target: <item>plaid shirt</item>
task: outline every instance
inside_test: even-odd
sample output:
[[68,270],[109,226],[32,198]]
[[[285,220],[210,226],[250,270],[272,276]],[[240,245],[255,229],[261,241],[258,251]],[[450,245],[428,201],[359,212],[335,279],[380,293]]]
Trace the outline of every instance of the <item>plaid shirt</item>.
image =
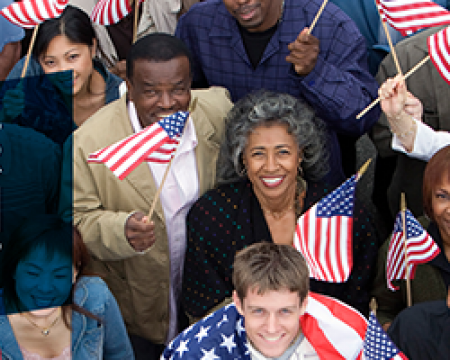
[[311,73],[306,76],[297,76],[291,64],[284,60],[289,53],[288,44],[294,41],[302,30],[311,24],[321,4],[322,0],[285,0],[283,17],[266,48],[258,66],[254,70],[246,53],[237,23],[225,7],[222,0],[210,0],[196,4],[179,21],[175,34],[186,43],[193,55],[194,84],[206,84],[210,86],[223,86],[230,91],[233,101],[237,100],[254,90],[265,88],[274,91],[287,93],[307,101],[327,124],[330,131],[330,164],[332,169],[342,174],[340,181],[344,179],[340,165],[340,153],[335,132],[358,136],[366,132],[379,118],[379,107],[375,108],[358,121],[355,116],[377,96],[378,85],[368,71],[365,40],[354,23],[338,8],[333,4],[327,4],[312,33],[316,37],[320,40],[320,52],[315,66]]

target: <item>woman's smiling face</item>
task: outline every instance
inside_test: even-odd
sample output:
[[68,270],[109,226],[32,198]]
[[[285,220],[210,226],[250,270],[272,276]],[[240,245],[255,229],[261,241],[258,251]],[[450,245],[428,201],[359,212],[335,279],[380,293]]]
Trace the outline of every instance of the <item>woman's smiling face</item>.
[[40,246],[31,251],[28,255],[18,263],[14,276],[16,293],[25,311],[54,307],[63,305],[69,297],[72,284],[72,277],[73,266],[70,258],[66,256],[61,256],[57,254],[48,255],[46,247]]
[[258,198],[270,203],[271,200],[277,200],[289,193],[288,189],[295,189],[298,170],[299,165],[301,161],[300,151],[293,135],[289,134],[286,125],[276,123],[269,126],[260,126],[256,128],[249,134],[246,146],[243,153],[243,161],[247,171],[248,177]]

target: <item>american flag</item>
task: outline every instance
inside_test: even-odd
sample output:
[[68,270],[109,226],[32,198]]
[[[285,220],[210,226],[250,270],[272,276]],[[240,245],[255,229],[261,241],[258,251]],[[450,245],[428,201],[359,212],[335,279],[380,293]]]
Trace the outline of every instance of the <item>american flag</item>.
[[32,28],[47,19],[59,17],[68,3],[68,0],[24,0],[20,2],[15,2],[1,10],[0,14],[12,23],[24,28]]
[[396,346],[389,338],[377,320],[375,314],[371,312],[364,342],[364,359],[369,360],[389,360],[391,359],[395,360],[408,359]]
[[333,282],[343,282],[347,280],[349,276],[353,265],[352,254],[352,244],[353,212],[354,196],[356,181],[356,174],[339,187],[322,199],[305,213],[298,219],[294,239],[294,247],[302,253],[309,267],[311,277],[318,280]]
[[447,27],[436,33],[432,35],[427,39],[429,54],[432,61],[438,71],[442,77],[446,81],[450,84],[450,27]]
[[[407,252],[409,277],[413,280],[415,272],[416,265],[428,262],[438,255],[440,251],[438,246],[427,232],[422,227],[409,210],[405,210],[406,222],[406,232],[407,236],[406,245]],[[388,288],[394,291],[400,288],[391,284],[391,280],[406,279],[405,252],[405,248],[403,234],[402,213],[400,212],[397,216],[387,255],[386,274]]]
[[415,32],[423,28],[450,24],[450,12],[444,8],[436,4],[430,0],[376,0],[382,18],[398,31],[404,36],[410,35]]
[[[132,8],[129,0],[99,0],[93,9],[91,15],[91,20],[96,23],[100,25],[109,25],[114,24],[118,22],[125,17],[131,12]],[[139,1],[143,3],[143,0]]]
[[184,126],[189,115],[189,112],[177,112],[116,143],[89,155],[88,159],[88,163],[104,163],[121,181],[140,164],[144,161],[151,161],[161,163],[166,163],[170,161],[179,143]]
[[[363,316],[353,309],[335,299],[320,295],[311,293],[305,314],[300,320],[302,331],[321,359],[360,359],[362,352],[364,335],[366,331],[367,322]],[[163,352],[161,359],[168,360],[176,360],[181,359],[188,360],[239,359],[247,360],[251,359],[247,341],[244,319],[238,312],[234,304],[230,304],[218,310],[207,317],[202,319],[177,336]]]

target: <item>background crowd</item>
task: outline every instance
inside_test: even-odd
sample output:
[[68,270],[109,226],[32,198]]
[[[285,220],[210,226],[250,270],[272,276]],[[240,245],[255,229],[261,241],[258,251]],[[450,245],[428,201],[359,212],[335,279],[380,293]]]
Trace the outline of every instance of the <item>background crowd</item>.
[[[191,340],[184,330],[199,320],[193,329],[201,334],[207,315],[217,311],[224,316],[245,317],[251,359],[280,358],[295,359],[302,354],[323,355],[303,325],[289,328],[289,321],[277,316],[275,327],[285,328],[289,341],[274,352],[255,336],[255,308],[266,314],[288,312],[291,319],[304,316],[310,292],[332,297],[368,318],[371,307],[376,307],[378,320],[400,349],[411,359],[449,359],[450,345],[450,235],[450,87],[429,60],[405,81],[398,71],[387,40],[386,29],[393,41],[400,66],[405,73],[428,54],[427,38],[446,27],[431,27],[405,38],[391,27],[384,28],[373,0],[330,0],[311,30],[321,0],[269,0],[143,1],[119,22],[107,26],[96,24],[89,17],[97,1],[71,0],[59,17],[43,21],[38,30],[29,64],[25,65],[31,34],[0,16],[0,107],[0,348],[3,359],[153,359],[172,355],[171,341],[181,349]],[[368,134],[376,149],[373,193],[355,199],[351,232],[352,271],[343,284],[309,279],[301,266],[273,263],[277,257],[295,258],[291,248],[298,218],[357,171],[355,142]],[[106,165],[87,162],[91,154],[152,126],[171,114],[189,111],[189,116],[172,161],[143,161],[122,181]],[[418,266],[408,291],[404,280],[397,281],[398,292],[387,287],[386,268],[390,236],[403,192],[409,209],[433,238],[441,252],[434,259]],[[258,275],[257,262],[251,264],[252,252],[268,255],[257,258],[275,273],[267,285]],[[269,305],[272,297],[288,304],[294,298],[298,305],[275,309]],[[254,271],[254,287],[240,283],[246,271]],[[379,96],[380,103],[358,119],[357,114]],[[285,274],[302,270],[299,282]],[[450,2],[443,0],[434,2],[450,10]],[[406,305],[410,290],[414,306]],[[426,330],[434,336],[418,338]],[[0,0],[1,9],[12,1]]]

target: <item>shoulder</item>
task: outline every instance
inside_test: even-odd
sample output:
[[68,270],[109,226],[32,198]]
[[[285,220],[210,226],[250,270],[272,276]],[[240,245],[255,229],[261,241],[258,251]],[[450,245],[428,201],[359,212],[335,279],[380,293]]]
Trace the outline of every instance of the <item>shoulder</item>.
[[106,284],[101,278],[94,276],[82,276],[77,282],[75,287],[74,298],[74,302],[85,309],[94,314],[102,313],[110,300],[112,296],[111,292]]
[[198,24],[202,21],[203,25],[207,24],[211,24],[219,8],[224,7],[222,0],[209,0],[207,1],[198,2],[191,7],[187,13],[183,15],[180,19],[180,23],[183,25],[193,25]]
[[12,146],[17,145],[22,149],[26,149],[31,150],[30,155],[36,154],[36,151],[39,150],[39,157],[45,160],[43,153],[51,156],[55,154],[59,155],[60,151],[60,147],[46,136],[30,128],[28,128],[14,124],[2,123],[4,124],[0,124],[0,138],[6,135]]
[[216,111],[221,111],[222,113],[227,112],[233,105],[230,99],[230,93],[225,87],[214,86],[207,89],[199,89],[191,91],[192,100],[197,102],[196,106],[204,111],[213,114],[218,112]]
[[126,102],[126,94],[120,98],[104,106],[93,115],[80,127],[73,133],[73,138],[74,148],[82,148],[88,151],[95,150],[99,150],[95,147],[109,145],[125,137],[124,130],[128,125],[130,128],[130,135],[132,134],[131,125],[127,111]]

